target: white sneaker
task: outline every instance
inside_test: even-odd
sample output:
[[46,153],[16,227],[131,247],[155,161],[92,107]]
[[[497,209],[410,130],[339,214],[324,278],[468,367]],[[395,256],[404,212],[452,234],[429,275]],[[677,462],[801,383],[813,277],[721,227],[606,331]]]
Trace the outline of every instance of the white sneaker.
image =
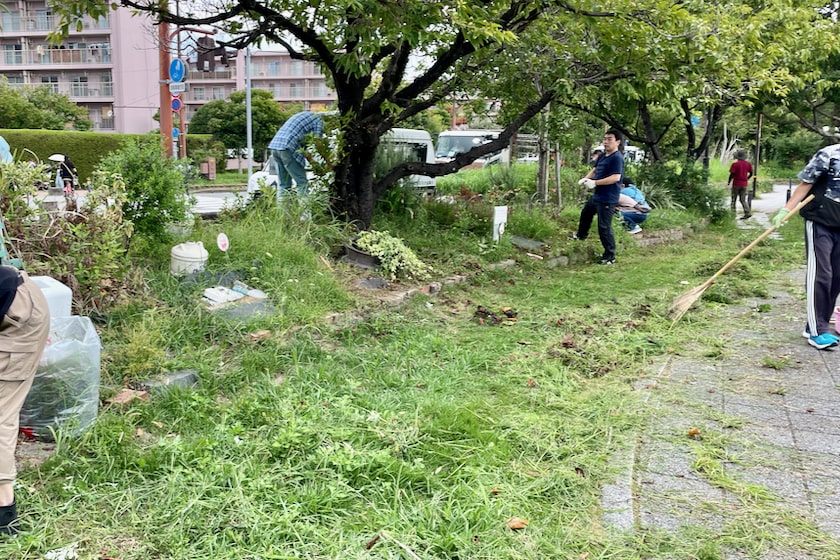
[[635,225],[633,228],[628,231],[628,233],[633,234],[641,233],[642,229],[639,225]]

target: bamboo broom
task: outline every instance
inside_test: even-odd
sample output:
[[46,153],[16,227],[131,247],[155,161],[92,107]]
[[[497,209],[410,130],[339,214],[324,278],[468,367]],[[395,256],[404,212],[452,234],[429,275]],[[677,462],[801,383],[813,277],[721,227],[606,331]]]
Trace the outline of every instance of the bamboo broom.
[[[674,300],[669,309],[668,315],[674,322],[678,321],[715,281],[720,276],[759,243],[774,232],[777,228],[773,225],[769,228],[742,250],[703,284],[688,291],[680,295]],[[799,212],[799,210],[811,201],[815,196],[810,195],[803,200],[782,219],[782,224]]]

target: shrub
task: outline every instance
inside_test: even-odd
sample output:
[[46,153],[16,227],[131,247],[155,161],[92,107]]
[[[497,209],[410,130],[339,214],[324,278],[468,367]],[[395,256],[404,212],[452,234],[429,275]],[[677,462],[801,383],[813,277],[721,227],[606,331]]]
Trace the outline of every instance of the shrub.
[[98,169],[107,174],[115,174],[121,176],[126,185],[128,198],[124,206],[125,217],[134,223],[135,231],[140,234],[161,239],[168,239],[166,225],[187,219],[190,202],[185,189],[185,178],[176,161],[163,157],[158,139],[151,136],[142,140],[130,139],[120,150],[105,157],[100,163]]
[[37,181],[49,180],[45,166],[30,167],[25,162],[0,165],[0,207],[5,219],[13,255],[21,258],[30,274],[51,276],[73,289],[75,309],[82,314],[87,310],[101,310],[124,292],[123,283],[128,266],[125,257],[127,242],[131,234],[131,223],[124,220],[125,187],[119,176],[94,174],[84,208],[49,213],[42,208],[29,205],[27,201],[34,197]]
[[709,217],[712,222],[720,222],[728,217],[728,198],[724,188],[709,186],[708,181],[708,173],[701,165],[692,161],[673,161],[665,164],[648,163],[637,166],[638,174],[637,181],[651,204],[661,208],[665,201],[665,197],[657,191],[662,189],[669,194],[672,202],[680,207],[697,212],[701,215]]

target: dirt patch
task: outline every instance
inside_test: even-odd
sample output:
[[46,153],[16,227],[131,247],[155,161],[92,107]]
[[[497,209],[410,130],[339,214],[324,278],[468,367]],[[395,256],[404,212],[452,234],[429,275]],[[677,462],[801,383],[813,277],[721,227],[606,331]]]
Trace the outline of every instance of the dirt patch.
[[17,446],[15,455],[19,471],[38,467],[55,454],[56,444],[43,442],[20,437]]

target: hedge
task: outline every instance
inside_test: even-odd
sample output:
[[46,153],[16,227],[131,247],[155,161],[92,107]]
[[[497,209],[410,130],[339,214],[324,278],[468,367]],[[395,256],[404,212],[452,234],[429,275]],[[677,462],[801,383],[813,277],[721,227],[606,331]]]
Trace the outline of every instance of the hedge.
[[[77,168],[81,181],[87,180],[102,158],[108,154],[119,149],[123,142],[132,137],[140,139],[149,134],[129,134],[94,132],[64,131],[21,129],[0,129],[0,133],[10,145],[12,154],[19,160],[31,159],[46,162],[49,155],[56,153],[62,153],[68,155]],[[224,147],[208,134],[187,134],[187,155],[198,161],[215,154],[224,154]]]

